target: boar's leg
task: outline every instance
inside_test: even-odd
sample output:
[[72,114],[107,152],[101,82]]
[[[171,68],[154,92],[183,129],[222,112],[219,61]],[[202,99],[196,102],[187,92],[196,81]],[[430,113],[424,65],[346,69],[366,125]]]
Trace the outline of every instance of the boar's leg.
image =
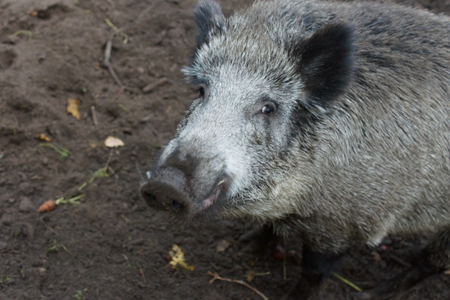
[[296,299],[309,299],[318,292],[318,290],[323,278],[329,274],[339,260],[339,258],[346,252],[336,253],[322,253],[314,251],[309,246],[304,244],[303,247],[302,270],[302,276],[298,283],[293,290],[289,292],[290,296]]
[[424,279],[434,274],[441,272],[450,268],[450,226],[435,235],[431,242],[425,249],[422,254],[419,263],[390,281],[383,282],[373,289],[365,292],[354,294],[354,298],[360,300],[387,300],[402,299],[405,294],[413,287]]
[[274,250],[280,241],[280,238],[275,234],[272,226],[268,225],[263,225],[255,224],[252,229],[245,233],[240,237],[239,236],[239,241],[247,244],[244,248],[239,251],[238,255],[242,257],[245,253],[256,252],[267,252],[268,248],[270,250]]

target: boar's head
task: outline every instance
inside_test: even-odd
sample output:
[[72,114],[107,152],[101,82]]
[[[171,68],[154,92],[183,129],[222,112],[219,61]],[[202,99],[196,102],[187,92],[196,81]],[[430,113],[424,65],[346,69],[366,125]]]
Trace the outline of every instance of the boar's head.
[[197,45],[191,64],[182,70],[190,82],[198,89],[198,95],[186,113],[178,128],[176,136],[166,145],[154,166],[151,178],[141,188],[141,193],[149,206],[188,218],[204,211],[214,212],[227,217],[252,217],[260,221],[274,220],[288,214],[307,214],[313,205],[308,194],[312,185],[321,180],[314,168],[314,149],[317,145],[316,127],[334,101],[345,93],[351,81],[353,65],[353,29],[342,23],[328,24],[316,30],[303,28],[300,21],[285,7],[276,12],[255,10],[225,19],[218,4],[212,1],[200,1],[193,11],[198,28]]

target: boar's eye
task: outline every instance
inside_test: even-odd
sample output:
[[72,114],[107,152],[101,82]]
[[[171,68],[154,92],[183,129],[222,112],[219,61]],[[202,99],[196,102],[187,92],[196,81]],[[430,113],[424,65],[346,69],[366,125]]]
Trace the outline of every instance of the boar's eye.
[[202,88],[201,86],[195,91],[198,92],[200,98],[203,98],[205,94],[205,90],[203,86]]
[[275,110],[275,106],[270,104],[267,104],[265,105],[261,108],[260,113],[266,115],[266,116],[270,116]]

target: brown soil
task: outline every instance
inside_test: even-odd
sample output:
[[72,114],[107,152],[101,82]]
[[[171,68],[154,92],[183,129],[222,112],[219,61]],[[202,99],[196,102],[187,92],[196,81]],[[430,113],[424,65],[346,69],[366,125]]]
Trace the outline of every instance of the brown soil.
[[[200,219],[188,224],[173,222],[166,215],[148,209],[138,193],[141,178],[150,167],[160,147],[172,137],[183,112],[194,94],[184,83],[180,68],[188,62],[196,33],[191,11],[194,1],[160,0],[1,0],[0,5],[0,299],[262,299],[256,294],[240,284],[219,281],[209,284],[208,270],[224,277],[243,280],[248,271],[268,274],[256,277],[249,283],[271,299],[281,299],[295,283],[301,272],[301,265],[289,255],[286,266],[287,279],[283,280],[283,261],[274,259],[268,252],[238,254],[246,245],[238,240],[252,225],[243,221],[211,220]],[[371,249],[362,246],[345,256],[336,272],[361,286],[390,278],[406,268],[388,256],[397,248],[416,248],[420,242],[393,238],[381,252],[381,260],[377,261]],[[450,275],[440,274],[425,281],[404,299],[450,299]],[[41,214],[35,210],[48,199],[70,198],[80,194],[78,188],[91,180],[95,172],[107,165],[109,177],[97,178],[81,190],[85,195],[80,204],[61,204],[53,211]],[[128,89],[121,89],[102,64],[106,43],[115,31],[105,22],[105,17],[129,36],[128,43],[124,45],[124,37],[116,33],[112,41],[111,61],[120,79]],[[322,299],[347,299],[352,288],[336,278],[326,279],[322,291]],[[168,266],[168,254],[173,244],[180,245],[188,264],[195,266],[193,271],[177,271]],[[402,2],[439,12],[450,13],[450,1],[408,0]],[[40,145],[46,142],[35,138],[44,133],[52,144],[70,150],[70,155],[63,160],[53,148]],[[221,0],[226,15],[237,9],[248,6],[252,1]],[[68,98],[79,99],[80,121],[66,112]],[[110,135],[121,139],[126,145],[110,151],[102,142]],[[163,78],[169,79],[146,94],[142,92],[144,87]],[[299,240],[286,240],[286,250],[299,250]],[[217,251],[217,246],[225,241],[229,244],[224,251]],[[94,125],[91,107],[95,107],[98,125]]]

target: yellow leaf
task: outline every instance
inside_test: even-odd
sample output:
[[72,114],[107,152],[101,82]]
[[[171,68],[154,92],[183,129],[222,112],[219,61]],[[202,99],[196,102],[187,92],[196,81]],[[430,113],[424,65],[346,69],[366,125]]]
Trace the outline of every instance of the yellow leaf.
[[254,278],[256,274],[255,271],[251,270],[249,270],[246,275],[246,278],[248,282],[251,282]]
[[78,108],[78,106],[80,102],[78,99],[68,99],[68,101],[67,112],[72,114],[72,116],[79,120],[80,118],[80,114]]
[[110,148],[119,147],[124,145],[123,141],[117,138],[110,136],[105,140],[105,145]]
[[37,136],[36,137],[36,138],[41,140],[50,141],[50,140],[51,139],[44,134],[42,133]]
[[229,242],[225,240],[221,240],[223,241],[220,241],[218,245],[216,246],[216,250],[217,252],[221,252],[225,251],[228,247],[229,246]]
[[172,248],[172,251],[169,251],[169,254],[172,259],[169,264],[172,265],[173,268],[177,270],[183,269],[185,270],[192,271],[194,270],[194,266],[188,266],[184,260],[184,254],[179,247],[175,244],[174,244]]

